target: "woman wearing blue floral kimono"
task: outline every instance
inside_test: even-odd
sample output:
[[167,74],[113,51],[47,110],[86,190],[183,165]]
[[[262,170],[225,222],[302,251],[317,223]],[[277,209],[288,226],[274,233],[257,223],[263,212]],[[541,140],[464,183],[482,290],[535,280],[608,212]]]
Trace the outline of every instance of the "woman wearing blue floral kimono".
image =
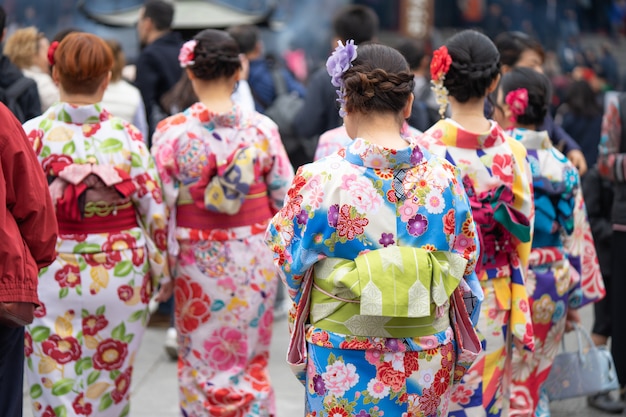
[[514,351],[512,361],[512,383],[510,416],[550,416],[549,409],[541,389],[550,372],[568,321],[581,322],[576,310],[582,306],[601,299],[605,292],[585,207],[579,178],[576,168],[561,152],[554,148],[547,131],[536,130],[543,124],[550,101],[551,88],[549,78],[531,68],[515,68],[504,75],[497,91],[497,109],[494,115],[499,124],[507,129],[507,133],[526,147],[533,178],[535,207],[534,233],[529,261],[529,269],[525,285],[528,293],[534,336],[535,351]]
[[[344,47],[341,43],[326,63],[333,83],[337,87],[346,129],[352,141],[346,148],[317,162],[301,167],[288,193],[284,207],[273,219],[268,231],[267,240],[294,303],[290,316],[292,324],[292,345],[307,342],[300,353],[309,359],[290,363],[302,365],[297,376],[305,384],[307,416],[446,416],[453,383],[465,372],[472,359],[456,353],[456,333],[451,326],[450,311],[462,310],[467,319],[464,302],[450,304],[450,296],[462,292],[464,297],[483,298],[474,271],[478,250],[478,243],[467,197],[457,171],[451,164],[410,143],[400,134],[403,121],[409,116],[412,102],[413,77],[404,58],[392,48],[374,44],[359,46],[349,43]],[[465,240],[464,249],[459,251],[454,241]]]

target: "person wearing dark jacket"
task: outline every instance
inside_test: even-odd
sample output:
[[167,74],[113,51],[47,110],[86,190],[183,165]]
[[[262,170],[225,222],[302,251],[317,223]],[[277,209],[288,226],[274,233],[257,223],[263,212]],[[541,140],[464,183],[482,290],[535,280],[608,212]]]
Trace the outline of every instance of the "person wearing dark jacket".
[[[38,270],[52,263],[56,257],[57,226],[55,211],[48,189],[47,181],[21,125],[5,105],[0,104],[0,290],[0,303],[19,302],[40,305],[37,291],[38,279]],[[0,321],[0,415],[4,417],[22,417],[24,355],[24,327],[10,327]]]
[[[606,291],[606,297],[594,304],[594,322],[591,337],[596,346],[606,345],[611,334],[613,322],[611,315],[612,301],[615,297],[613,292],[611,264],[611,251],[613,231],[611,220],[611,211],[613,200],[612,183],[600,175],[597,166],[593,165],[582,179],[582,187],[590,225]],[[619,413],[623,411],[625,406],[623,402],[612,397],[609,392],[603,392],[590,396],[586,399],[589,406],[604,412],[613,413]]]
[[[618,319],[626,316],[626,305],[622,296],[626,291],[626,258],[623,251],[626,246],[626,131],[624,127],[626,123],[626,93],[608,95],[602,123],[602,133],[599,147],[598,170],[601,176],[611,181],[613,188],[613,202],[611,210],[611,219],[613,231],[611,249],[612,260],[611,265],[611,293],[616,296],[611,298],[611,317]],[[613,324],[611,330],[611,348],[620,385],[622,389],[622,400],[624,400],[624,389],[626,385],[626,332],[620,320],[616,320]]]
[[[307,84],[307,90],[304,105],[296,116],[293,123],[293,129],[298,136],[308,138],[321,134],[342,124],[342,120],[338,114],[338,109],[336,88],[331,84],[329,75],[325,67],[321,67],[312,74]],[[337,13],[333,20],[334,37],[331,47],[336,48],[338,40],[344,43],[351,38],[356,45],[376,39],[379,27],[379,20],[374,10],[364,5],[348,5]]]
[[[41,114],[41,104],[36,83],[34,82],[26,84],[24,91],[17,95],[16,103],[19,108],[17,111],[13,110],[15,115],[18,119],[22,123]],[[6,97],[6,90],[16,83],[19,80],[25,78],[19,68],[12,63],[3,53],[0,57],[0,88],[4,91],[2,95]],[[0,43],[3,42],[6,34],[6,12],[0,5]]]
[[[158,122],[168,115],[159,104],[162,96],[173,87],[180,78],[182,73],[178,60],[178,56],[183,40],[180,34],[171,31],[174,14],[173,6],[169,3],[162,0],[148,0],[140,11],[140,15],[137,25],[137,31],[140,42],[143,48],[137,60],[135,84],[141,92],[146,109],[146,116],[148,121],[150,136],[154,131]],[[150,137],[147,144],[151,144]]]

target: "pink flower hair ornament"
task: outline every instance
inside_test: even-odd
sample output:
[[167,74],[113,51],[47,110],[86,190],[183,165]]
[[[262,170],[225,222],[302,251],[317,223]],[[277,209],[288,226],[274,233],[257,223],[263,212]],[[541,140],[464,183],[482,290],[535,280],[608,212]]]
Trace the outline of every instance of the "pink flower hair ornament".
[[520,88],[515,90],[508,92],[505,98],[505,102],[509,107],[511,114],[510,118],[511,122],[516,123],[519,116],[523,115],[528,107],[529,101],[528,90],[525,88]]
[[439,113],[442,119],[444,117],[448,103],[448,91],[444,84],[445,77],[452,63],[452,59],[445,45],[434,51],[430,66],[432,90],[435,94],[436,100],[439,105]]
[[346,116],[345,105],[345,89],[342,77],[347,70],[352,67],[352,62],[357,58],[357,47],[354,43],[354,40],[347,40],[345,47],[339,39],[338,45],[327,60],[326,65],[327,71],[331,78],[331,82],[333,86],[338,87],[337,92],[338,98],[337,100],[340,104],[339,114],[342,118]]
[[197,40],[193,39],[184,43],[180,50],[178,58],[181,68],[185,68],[191,66],[195,64],[195,48],[197,44]]

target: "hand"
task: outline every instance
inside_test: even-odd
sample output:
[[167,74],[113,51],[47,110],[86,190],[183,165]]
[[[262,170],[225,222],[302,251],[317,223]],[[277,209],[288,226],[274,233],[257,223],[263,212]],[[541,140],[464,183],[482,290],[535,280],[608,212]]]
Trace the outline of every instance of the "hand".
[[164,302],[168,300],[171,296],[173,291],[173,280],[168,281],[168,282],[160,284],[158,292],[156,296],[154,297],[155,301],[160,302]]
[[567,157],[573,164],[578,170],[580,176],[584,175],[588,169],[586,161],[583,153],[579,150],[574,149],[567,153]]
[[578,310],[570,308],[568,308],[566,319],[566,321],[565,332],[569,332],[573,330],[574,330],[574,324],[581,324],[581,319]]

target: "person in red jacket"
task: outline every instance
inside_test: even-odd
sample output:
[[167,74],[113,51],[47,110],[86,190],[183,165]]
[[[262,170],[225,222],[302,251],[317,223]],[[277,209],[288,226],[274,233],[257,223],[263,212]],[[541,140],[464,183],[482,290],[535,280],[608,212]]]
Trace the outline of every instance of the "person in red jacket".
[[[0,302],[22,302],[39,304],[37,291],[38,277],[38,270],[52,263],[56,255],[57,223],[46,179],[20,123],[5,105],[0,104],[0,185]],[[0,324],[0,415],[6,417],[22,417],[24,349],[24,327],[11,328]]]

